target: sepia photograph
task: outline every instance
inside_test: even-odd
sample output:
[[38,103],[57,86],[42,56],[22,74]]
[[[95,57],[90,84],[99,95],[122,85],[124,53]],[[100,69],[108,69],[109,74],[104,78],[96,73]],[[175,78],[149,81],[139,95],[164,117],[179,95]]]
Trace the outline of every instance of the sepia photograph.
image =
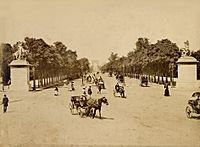
[[0,134],[0,147],[156,147],[200,147],[200,7],[200,0],[5,0],[0,0]]

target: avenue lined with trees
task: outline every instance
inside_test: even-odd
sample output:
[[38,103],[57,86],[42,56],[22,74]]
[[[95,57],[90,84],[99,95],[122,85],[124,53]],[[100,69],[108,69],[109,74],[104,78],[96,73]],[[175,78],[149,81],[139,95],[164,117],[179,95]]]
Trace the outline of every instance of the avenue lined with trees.
[[[25,37],[23,41],[19,41],[12,45],[8,43],[1,44],[1,73],[3,84],[6,85],[10,79],[10,69],[8,65],[14,58],[13,54],[18,50],[18,45],[22,44],[23,48],[27,51],[26,57],[27,61],[31,64],[30,76],[30,80],[33,80],[33,86],[35,90],[36,86],[38,87],[45,87],[56,83],[64,79],[73,80],[82,77],[84,74],[89,72],[90,70],[89,60],[86,58],[82,58],[78,59],[77,52],[69,49],[63,43],[58,41],[53,43],[53,45],[47,44],[44,40],[40,38],[40,39]],[[159,40],[155,43],[151,43],[148,38],[139,38],[136,42],[136,46],[133,50],[128,52],[127,56],[119,57],[117,53],[112,52],[109,58],[108,57],[109,62],[102,66],[101,69],[104,72],[118,73],[123,74],[130,77],[138,78],[142,75],[148,76],[149,80],[156,83],[164,83],[164,77],[168,77],[165,81],[169,79],[173,83],[173,78],[177,78],[177,67],[176,62],[181,55],[182,49],[180,48],[174,43],[168,39]],[[195,57],[200,62],[200,50],[196,51],[188,52],[191,56]],[[198,72],[200,70],[200,67],[198,63],[197,70]],[[200,77],[200,71],[197,75],[198,80]],[[36,84],[35,80],[38,80],[37,84]]]
[[75,79],[79,78],[85,73],[89,72],[89,60],[86,58],[82,58],[78,59],[77,51],[73,51],[69,49],[61,42],[55,42],[51,45],[47,44],[43,39],[39,39],[26,37],[25,38],[23,42],[19,41],[13,45],[7,43],[3,44],[1,44],[2,56],[2,69],[1,74],[3,78],[3,80],[4,86],[9,81],[10,75],[9,63],[14,59],[13,53],[15,53],[18,49],[18,44],[22,44],[23,48],[27,51],[26,57],[27,61],[31,64],[30,76],[30,80],[33,80],[34,88],[35,88],[36,84],[35,80],[38,80],[37,86],[39,87],[43,87],[51,85],[56,83],[64,79],[72,80]]
[[[132,51],[131,51],[125,56],[119,57],[117,53],[112,52],[109,58],[108,57],[109,62],[102,66],[101,69],[104,72],[119,73],[132,77],[132,76],[139,79],[140,75],[147,75],[150,80],[150,76],[154,78],[151,80],[157,83],[163,83],[163,77],[169,77],[171,82],[174,79],[172,78],[177,77],[177,67],[176,62],[181,55],[182,49],[181,49],[174,43],[168,39],[165,39],[159,40],[155,43],[154,44],[150,42],[148,38],[139,38],[136,42],[136,48]],[[195,57],[199,62],[200,60],[200,50],[191,52],[191,56]],[[200,69],[198,65],[198,67],[198,72]],[[199,75],[200,71],[198,74],[198,78],[200,76]],[[156,75],[159,78],[155,78]]]
[[[165,144],[186,145],[193,145],[197,142],[191,140],[188,136],[192,136],[194,140],[198,140],[198,121],[188,121],[185,115],[185,106],[192,91],[187,91],[174,88],[166,95],[167,83],[163,94],[163,85],[152,84],[150,88],[143,88],[142,82],[135,78],[141,78],[147,76],[151,78],[157,77],[163,77],[160,82],[157,78],[153,79],[155,83],[163,84],[165,77],[172,77],[177,74],[176,60],[181,56],[182,52],[176,44],[166,39],[159,41],[152,45],[147,38],[139,38],[136,44],[136,49],[128,53],[127,57],[119,57],[117,53],[111,53],[108,63],[101,67],[101,71],[116,73],[116,77],[110,77],[106,74],[90,72],[89,62],[87,58],[78,58],[76,51],[69,50],[62,42],[56,42],[51,45],[47,44],[43,39],[27,38],[22,42],[18,42],[13,45],[7,44],[2,44],[2,74],[5,85],[9,79],[10,69],[8,65],[13,61],[25,61],[24,58],[31,64],[30,77],[32,81],[36,81],[34,88],[47,88],[37,92],[28,92],[12,90],[12,84],[9,91],[6,89],[11,101],[8,111],[8,115],[2,115],[1,122],[7,122],[0,124],[2,130],[0,136],[4,140],[9,140],[10,144],[22,143],[26,144],[33,140],[37,143],[68,144],[86,144],[89,142],[93,144],[101,144],[98,139],[105,140],[105,144],[114,144],[118,145],[125,144],[129,145],[136,144],[152,144],[161,145]],[[98,119],[87,119],[87,112],[85,111],[92,109],[93,117]],[[20,58],[12,56],[23,48],[25,51]],[[66,79],[73,80],[68,86],[64,85],[58,85]],[[194,56],[199,60],[200,51],[187,53]],[[83,78],[92,75],[92,82]],[[123,92],[117,91],[116,85],[122,88]],[[83,119],[77,119],[76,115],[80,115],[80,118],[85,118],[83,124]],[[98,107],[99,115],[94,114]],[[190,126],[195,127],[188,132]],[[82,128],[77,134],[77,128]],[[133,78],[123,77],[122,74]],[[16,77],[22,76],[21,72]],[[162,135],[162,139],[156,139]],[[75,81],[76,87],[72,86]],[[102,91],[98,89],[103,86]],[[114,135],[117,140],[112,139]],[[89,88],[92,92],[89,95]],[[178,138],[182,138],[181,143]],[[3,140],[3,144],[8,143]],[[54,89],[54,95],[51,93]],[[90,101],[95,103],[89,104]],[[165,113],[165,117],[161,116]],[[165,97],[170,95],[170,98]],[[84,133],[89,131],[91,133]],[[11,67],[12,74],[13,68]],[[22,85],[20,80],[20,86]]]

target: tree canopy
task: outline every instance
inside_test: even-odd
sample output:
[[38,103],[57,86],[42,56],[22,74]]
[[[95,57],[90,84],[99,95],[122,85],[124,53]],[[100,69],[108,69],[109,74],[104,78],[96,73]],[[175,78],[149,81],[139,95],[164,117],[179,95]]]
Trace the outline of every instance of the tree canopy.
[[126,57],[116,57],[117,54],[112,52],[109,58],[109,62],[104,65],[101,69],[104,71],[122,72],[124,70],[129,73],[147,74],[156,75],[169,75],[171,70],[171,66],[173,62],[174,64],[180,56],[180,51],[177,45],[169,40],[170,39],[165,39],[159,40],[155,43],[154,44],[150,43],[149,39],[147,38],[138,38],[138,39],[135,44],[136,44],[136,49],[133,50],[128,53]]
[[19,43],[22,44],[23,48],[29,53],[26,55],[26,58],[29,62],[34,68],[34,70],[31,70],[31,78],[42,79],[44,79],[48,77],[53,77],[57,76],[58,77],[63,76],[72,79],[80,77],[83,73],[85,73],[89,71],[89,62],[87,58],[82,58],[78,60],[77,58],[78,56],[76,51],[70,50],[61,42],[59,41],[55,42],[51,45],[47,44],[43,39],[39,38],[39,39],[35,38],[25,37],[23,41],[16,42],[16,43],[12,45],[8,44],[2,44],[1,48],[3,48],[3,51],[7,49],[8,53],[4,53],[4,57],[9,58],[5,60],[7,64],[8,65],[14,58],[12,57],[12,53],[14,53],[18,48]]

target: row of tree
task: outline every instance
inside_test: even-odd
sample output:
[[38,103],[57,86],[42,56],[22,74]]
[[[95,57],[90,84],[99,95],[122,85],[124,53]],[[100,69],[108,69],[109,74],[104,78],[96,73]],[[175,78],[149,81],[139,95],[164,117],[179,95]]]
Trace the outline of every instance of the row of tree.
[[[145,38],[139,38],[136,42],[136,48],[132,51],[131,51],[125,56],[119,57],[117,53],[112,52],[109,58],[108,57],[109,62],[102,66],[101,69],[104,72],[112,72],[131,75],[135,74],[146,75],[171,77],[171,81],[173,77],[177,77],[177,67],[176,62],[181,55],[182,49],[181,49],[174,43],[167,39],[158,40],[156,43],[150,43],[149,39]],[[199,62],[200,60],[200,50],[196,52],[191,52],[191,55],[198,59]],[[198,67],[200,70],[199,66]]]
[[[2,52],[3,50],[2,69],[2,73],[4,84],[8,81],[10,75],[9,74],[9,70],[8,65],[14,58],[12,54],[18,50],[19,44],[22,44],[23,48],[27,51],[26,58],[28,62],[32,65],[31,72],[30,76],[32,80],[38,79],[41,86],[44,86],[50,83],[54,83],[55,77],[60,80],[60,79],[64,79],[66,78],[70,80],[81,77],[83,74],[89,72],[89,60],[86,58],[77,59],[77,55],[76,51],[69,50],[62,42],[55,42],[51,45],[47,44],[43,39],[39,39],[26,37],[25,38],[23,42],[19,42],[15,43],[12,47],[10,44],[2,44],[1,47]],[[35,86],[35,81],[34,84]]]

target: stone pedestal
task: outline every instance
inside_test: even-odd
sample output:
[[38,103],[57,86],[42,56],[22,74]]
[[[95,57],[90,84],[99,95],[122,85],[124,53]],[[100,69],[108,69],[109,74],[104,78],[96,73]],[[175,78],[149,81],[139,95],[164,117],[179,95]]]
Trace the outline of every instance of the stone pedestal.
[[186,56],[179,58],[179,60],[177,61],[178,67],[178,73],[177,86],[178,88],[189,89],[195,89],[199,87],[200,86],[198,81],[197,80],[197,65],[198,61],[193,57],[187,56]]
[[30,85],[29,78],[30,80],[30,75],[29,70],[30,64],[25,60],[18,59],[13,61],[9,64],[11,73],[11,82],[10,89],[13,90],[20,91],[18,90],[23,91],[29,91]]

